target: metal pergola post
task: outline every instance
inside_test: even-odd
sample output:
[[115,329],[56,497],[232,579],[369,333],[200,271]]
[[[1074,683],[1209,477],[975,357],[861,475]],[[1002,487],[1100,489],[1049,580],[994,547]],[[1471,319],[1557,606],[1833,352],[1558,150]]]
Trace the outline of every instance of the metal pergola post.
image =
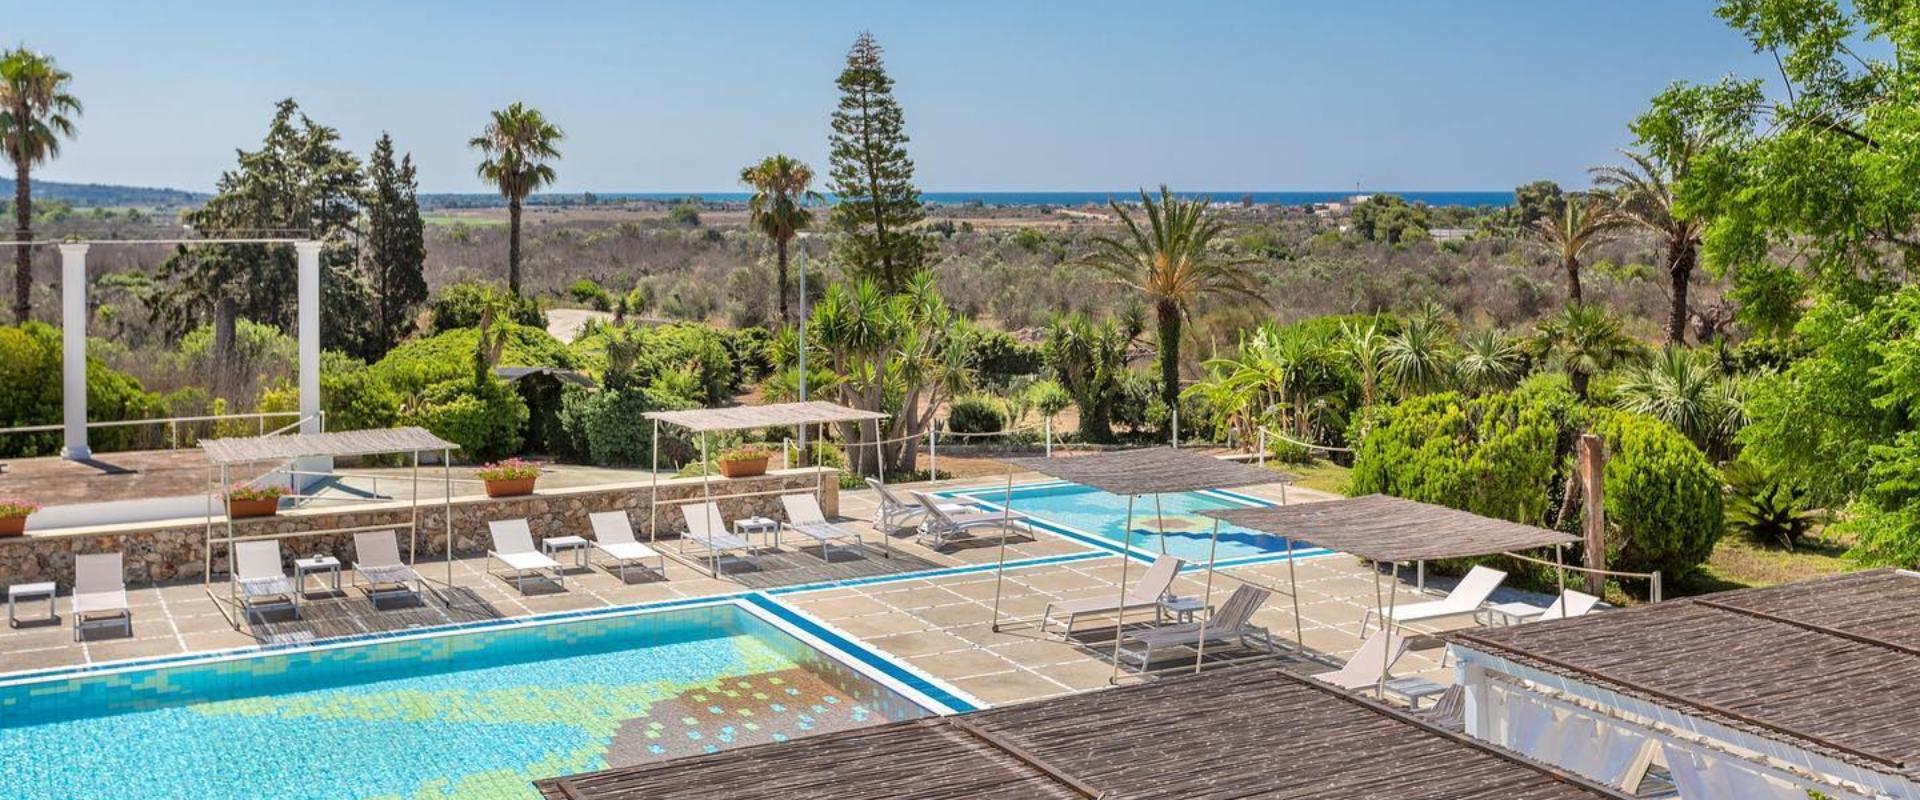
[[[1120,553],[1121,568],[1119,584],[1119,607],[1116,621],[1109,684],[1117,683],[1120,669],[1121,644],[1125,636],[1124,628],[1126,611],[1125,598],[1127,587],[1128,568],[1131,560],[1130,547],[1136,495],[1129,495]],[[1143,671],[1148,667],[1143,663],[1142,667]]]
[[1296,633],[1296,645],[1305,650],[1302,619],[1298,594],[1298,586],[1295,568],[1294,540],[1292,536],[1286,536],[1286,561],[1288,570],[1289,586],[1289,592],[1292,603]]
[[657,519],[659,471],[658,467],[659,457],[660,422],[656,418],[652,423],[652,466],[650,470],[651,481],[649,510],[650,508],[649,527],[650,543],[657,544],[658,523]]
[[[1208,617],[1202,626],[1211,624],[1211,597],[1217,554],[1217,546],[1220,523],[1219,518],[1214,518],[1211,535],[1204,595],[1202,605]],[[1197,673],[1202,669],[1207,638],[1203,627],[1196,651],[1194,671]]]
[[998,548],[998,557],[995,573],[995,587],[992,615],[992,630],[998,633],[1000,629],[1000,608],[1007,542],[1007,536],[1011,513],[1011,490],[1014,473],[1010,468],[1006,478],[1002,504],[1003,514],[1003,523]]
[[[703,429],[700,433],[700,451],[703,505],[699,513],[709,525],[714,521],[708,512],[713,508],[710,482],[709,433]],[[719,563],[719,551],[709,542],[708,546],[711,575],[716,579],[720,578]]]
[[[442,452],[441,464],[443,469],[443,522],[445,537],[445,549],[448,595],[445,601],[450,610],[452,606],[452,590],[454,583],[454,560],[455,548],[452,507],[451,448],[444,448]],[[416,482],[414,489],[417,496],[418,487]]]
[[[884,472],[884,457],[882,451],[881,444],[878,440],[879,421],[875,419],[876,440],[873,447],[876,466],[880,485],[884,487],[886,483]],[[891,536],[884,530],[880,532],[883,545],[884,554],[887,559],[892,559],[891,544]],[[816,472],[816,482],[823,480],[823,474],[819,469],[818,465],[813,465]]]

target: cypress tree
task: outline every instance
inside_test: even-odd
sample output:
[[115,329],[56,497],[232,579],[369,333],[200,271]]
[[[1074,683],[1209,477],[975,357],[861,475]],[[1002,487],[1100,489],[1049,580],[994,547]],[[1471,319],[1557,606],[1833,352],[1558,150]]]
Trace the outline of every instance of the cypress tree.
[[907,141],[902,112],[892,95],[893,81],[886,75],[880,47],[870,33],[862,32],[848,53],[845,68],[836,81],[842,96],[832,117],[830,189],[837,198],[830,219],[847,237],[841,252],[852,275],[872,278],[886,288],[898,290],[924,265],[928,245],[915,226],[925,218],[920,195],[912,180],[914,166],[905,149]]
[[384,133],[373,149],[368,168],[369,186],[365,204],[367,219],[367,270],[373,305],[366,355],[369,360],[378,359],[412,332],[417,311],[429,294],[423,273],[425,255],[424,230],[417,200],[417,179],[410,155],[403,156],[396,165],[391,137]]

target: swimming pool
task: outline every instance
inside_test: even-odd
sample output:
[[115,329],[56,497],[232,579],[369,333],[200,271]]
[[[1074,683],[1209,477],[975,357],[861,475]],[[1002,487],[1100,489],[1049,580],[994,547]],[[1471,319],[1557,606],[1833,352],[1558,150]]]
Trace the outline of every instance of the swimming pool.
[[[1263,500],[1234,493],[1214,491],[1175,493],[1135,498],[1132,535],[1125,531],[1128,498],[1072,483],[1053,482],[1014,486],[1009,496],[1004,489],[984,488],[953,493],[971,496],[997,508],[1008,497],[1014,510],[1037,518],[1046,529],[1105,549],[1118,549],[1123,543],[1142,558],[1166,552],[1198,565],[1207,563],[1214,520],[1200,515],[1199,511],[1267,505]],[[1219,527],[1217,562],[1235,562],[1285,556],[1288,542],[1283,538],[1223,523]],[[1322,552],[1301,547],[1296,556]]]
[[530,798],[531,780],[927,715],[929,711],[736,603],[293,651],[191,664],[0,684],[0,787],[8,798],[233,797],[320,798]]

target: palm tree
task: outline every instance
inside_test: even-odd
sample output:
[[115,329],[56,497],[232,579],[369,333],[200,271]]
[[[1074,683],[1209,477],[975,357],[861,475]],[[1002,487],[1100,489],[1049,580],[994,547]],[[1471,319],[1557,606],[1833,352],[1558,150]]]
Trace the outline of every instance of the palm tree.
[[782,325],[791,324],[788,299],[789,244],[798,232],[811,224],[814,215],[805,205],[823,201],[821,195],[810,189],[813,175],[807,164],[782,154],[776,154],[741,170],[740,181],[756,190],[749,202],[750,224],[775,242],[777,257],[778,306]]
[[1147,223],[1144,229],[1129,211],[1115,200],[1109,203],[1125,225],[1126,235],[1119,238],[1103,236],[1093,239],[1095,250],[1084,261],[1108,273],[1113,279],[1140,292],[1153,307],[1157,325],[1162,397],[1169,409],[1177,407],[1179,391],[1179,342],[1183,320],[1198,300],[1214,293],[1231,293],[1258,300],[1245,267],[1251,260],[1227,256],[1213,246],[1225,230],[1225,223],[1209,211],[1209,199],[1181,200],[1162,184],[1158,202],[1141,189],[1140,195]]
[[1697,265],[1704,226],[1701,221],[1675,214],[1674,184],[1686,177],[1692,154],[1699,145],[1698,137],[1688,137],[1669,162],[1636,151],[1622,151],[1630,164],[1598,167],[1591,170],[1596,185],[1611,190],[1619,200],[1619,211],[1634,224],[1660,237],[1664,245],[1666,266],[1670,280],[1670,307],[1667,328],[1669,346],[1684,346],[1690,279]]
[[1379,379],[1385,370],[1384,359],[1387,337],[1379,331],[1377,322],[1369,322],[1363,327],[1343,321],[1340,326],[1340,351],[1350,359],[1360,378],[1363,407],[1372,408],[1378,397]]
[[1383,365],[1402,397],[1438,391],[1444,388],[1452,363],[1452,349],[1448,321],[1443,317],[1425,313],[1409,317],[1400,333],[1388,338],[1381,352]]
[[58,156],[61,139],[75,137],[73,118],[82,113],[81,103],[66,90],[73,76],[57,67],[51,57],[20,47],[0,55],[0,145],[15,168],[15,292],[13,312],[16,323],[24,323],[29,318],[32,282],[31,169]]
[[1739,379],[1721,373],[1711,359],[1702,353],[1669,346],[1638,367],[1626,370],[1616,390],[1615,406],[1624,410],[1655,417],[1669,423],[1710,455],[1726,455],[1741,423]]
[[1587,400],[1591,377],[1637,355],[1637,344],[1622,332],[1621,324],[1600,305],[1567,305],[1552,319],[1543,324],[1541,332],[1551,356],[1568,374],[1575,394],[1583,400]]
[[1531,231],[1533,244],[1555,256],[1566,274],[1569,305],[1576,306],[1583,303],[1580,276],[1582,261],[1593,249],[1610,238],[1613,232],[1627,223],[1606,195],[1595,193],[1568,194],[1561,213],[1537,219]]
[[1468,335],[1463,342],[1463,351],[1455,364],[1455,374],[1462,387],[1471,392],[1477,392],[1510,388],[1522,372],[1522,355],[1516,343],[1502,330],[1491,328],[1481,328]]
[[481,151],[485,157],[476,170],[480,177],[497,186],[502,196],[507,199],[510,215],[509,290],[517,298],[521,292],[521,222],[523,201],[534,192],[554,182],[555,173],[548,160],[561,158],[556,145],[565,138],[563,132],[547,120],[539,110],[514,102],[505,109],[491,112],[491,120],[481,135],[470,140],[470,146]]

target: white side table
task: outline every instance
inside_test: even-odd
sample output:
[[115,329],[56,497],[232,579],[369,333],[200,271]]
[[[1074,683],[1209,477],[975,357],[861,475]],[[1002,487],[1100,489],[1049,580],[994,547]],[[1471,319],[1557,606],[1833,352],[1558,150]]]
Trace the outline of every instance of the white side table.
[[48,604],[47,620],[57,620],[57,611],[55,605],[57,586],[51,581],[10,585],[8,589],[8,622],[10,627],[17,627],[19,622],[16,612],[16,603],[34,601],[44,598]]
[[736,535],[747,537],[749,541],[752,534],[758,533],[766,535],[768,540],[767,547],[771,549],[777,547],[780,525],[778,521],[766,517],[754,516],[736,520],[734,524],[734,531]]
[[293,563],[294,567],[294,579],[299,593],[304,594],[306,589],[306,580],[308,576],[318,573],[330,573],[330,588],[335,593],[342,592],[341,579],[341,562],[332,556],[316,555],[305,558],[296,558]]
[[1178,623],[1193,623],[1198,612],[1205,611],[1210,615],[1213,609],[1198,597],[1182,597],[1164,594],[1159,600],[1156,607],[1156,622],[1164,616],[1170,616]]
[[590,549],[590,542],[582,537],[576,536],[552,537],[542,540],[542,550],[550,557],[554,557],[555,552],[572,551],[576,568],[586,568]]

